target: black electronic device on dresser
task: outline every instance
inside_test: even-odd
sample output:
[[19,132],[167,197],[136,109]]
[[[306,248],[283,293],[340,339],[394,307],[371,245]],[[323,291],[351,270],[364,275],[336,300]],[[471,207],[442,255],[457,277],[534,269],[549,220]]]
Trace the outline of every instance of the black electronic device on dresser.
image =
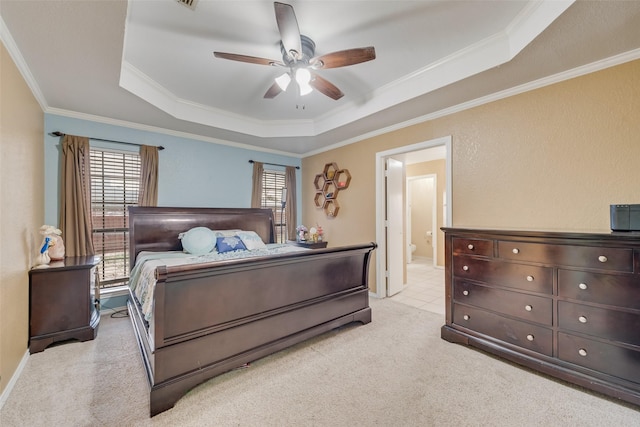
[[91,340],[96,337],[100,318],[97,298],[96,267],[100,260],[98,256],[68,257],[62,261],[53,262],[48,266],[29,270],[29,349],[30,353],[40,352],[53,343],[73,339],[81,341]]
[[612,231],[640,231],[640,204],[617,204],[613,205],[610,205],[610,225]]
[[640,236],[631,234],[539,232],[445,228],[445,246],[446,324],[442,327],[441,336],[448,341],[473,346],[535,370],[640,406]]

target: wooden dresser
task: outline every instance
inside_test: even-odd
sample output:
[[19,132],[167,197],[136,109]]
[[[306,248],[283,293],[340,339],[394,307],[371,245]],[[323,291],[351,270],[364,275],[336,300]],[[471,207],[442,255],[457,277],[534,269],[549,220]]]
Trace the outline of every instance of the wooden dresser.
[[446,322],[441,331],[442,338],[448,341],[473,346],[535,370],[640,406],[640,235],[628,233],[584,233],[538,232],[444,228],[446,261]]

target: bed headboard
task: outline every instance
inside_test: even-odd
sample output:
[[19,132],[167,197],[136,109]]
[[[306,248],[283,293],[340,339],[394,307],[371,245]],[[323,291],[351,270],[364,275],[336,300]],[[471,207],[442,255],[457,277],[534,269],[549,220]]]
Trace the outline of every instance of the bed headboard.
[[134,267],[137,254],[141,251],[167,251],[182,250],[182,245],[178,237],[179,233],[185,232],[194,227],[202,226],[214,230],[239,229],[256,232],[266,244],[275,242],[275,230],[272,209],[246,208],[192,208],[170,207],[129,207],[129,232],[130,252],[129,256],[130,268]]

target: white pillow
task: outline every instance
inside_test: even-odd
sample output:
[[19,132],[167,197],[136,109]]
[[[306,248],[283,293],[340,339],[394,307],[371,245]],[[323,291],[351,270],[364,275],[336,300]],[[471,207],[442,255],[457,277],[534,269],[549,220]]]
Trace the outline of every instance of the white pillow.
[[257,233],[253,231],[239,231],[235,233],[243,242],[247,250],[251,250],[265,248],[266,246],[265,244]]
[[237,229],[229,229],[227,230],[213,230],[213,231],[217,237],[232,237],[236,235],[238,234],[236,233],[243,230]]
[[214,250],[216,243],[216,234],[208,228],[204,227],[196,227],[179,234],[184,251],[190,254],[201,255],[209,253]]

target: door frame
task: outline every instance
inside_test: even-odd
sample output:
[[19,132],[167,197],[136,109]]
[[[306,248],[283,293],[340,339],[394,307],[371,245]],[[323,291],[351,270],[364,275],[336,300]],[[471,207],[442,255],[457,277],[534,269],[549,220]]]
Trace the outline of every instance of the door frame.
[[385,298],[387,294],[386,271],[386,259],[387,261],[385,219],[386,203],[385,178],[385,164],[386,158],[391,156],[444,145],[446,150],[445,164],[446,186],[446,198],[445,202],[447,209],[445,221],[444,225],[449,227],[452,223],[452,203],[451,205],[452,192],[451,188],[452,184],[451,147],[452,137],[450,135],[418,143],[400,147],[376,153],[375,179],[376,191],[376,241],[378,245],[376,252],[376,293],[371,293],[373,297],[381,298]]

